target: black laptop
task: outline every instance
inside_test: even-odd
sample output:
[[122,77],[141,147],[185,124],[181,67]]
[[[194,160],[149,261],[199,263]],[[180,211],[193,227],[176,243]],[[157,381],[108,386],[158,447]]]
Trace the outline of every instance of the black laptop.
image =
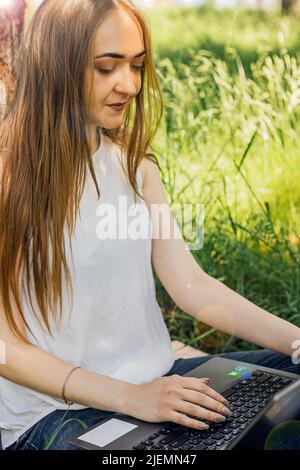
[[184,375],[194,377],[210,377],[210,386],[220,393],[229,401],[232,414],[224,423],[218,424],[206,421],[210,429],[200,431],[173,422],[150,423],[119,413],[105,419],[98,424],[73,437],[69,442],[84,449],[95,450],[153,450],[162,451],[167,450],[178,451],[219,450],[242,448],[258,448],[263,449],[268,435],[273,428],[284,421],[300,419],[300,376],[293,374],[255,365],[217,357],[195,368]]

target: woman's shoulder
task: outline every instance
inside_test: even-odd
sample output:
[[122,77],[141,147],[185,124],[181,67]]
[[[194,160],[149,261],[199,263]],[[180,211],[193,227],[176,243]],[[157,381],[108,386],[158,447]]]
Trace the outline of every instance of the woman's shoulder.
[[141,177],[143,182],[145,181],[147,172],[148,164],[149,161],[145,156],[140,163],[139,166],[139,168],[141,173]]
[[154,155],[153,154],[150,149],[148,153],[148,151],[140,163],[139,166],[141,172],[142,180],[144,183],[146,180],[147,174],[152,172],[155,171],[156,171],[157,166],[156,162],[150,157]]

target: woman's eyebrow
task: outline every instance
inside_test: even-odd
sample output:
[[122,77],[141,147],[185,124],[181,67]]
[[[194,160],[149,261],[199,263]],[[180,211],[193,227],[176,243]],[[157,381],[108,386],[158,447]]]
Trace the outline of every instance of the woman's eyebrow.
[[95,59],[97,58],[106,57],[118,58],[121,59],[126,58],[131,59],[135,58],[140,57],[145,54],[146,54],[146,52],[145,50],[143,51],[132,57],[131,57],[124,55],[116,53],[106,53],[99,55],[96,56]]

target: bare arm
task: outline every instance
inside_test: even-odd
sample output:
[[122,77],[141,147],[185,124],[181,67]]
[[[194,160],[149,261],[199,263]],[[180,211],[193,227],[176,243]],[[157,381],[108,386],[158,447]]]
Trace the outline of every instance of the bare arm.
[[[0,298],[0,344],[2,353],[5,352],[5,359],[0,357],[0,375],[8,380],[26,387],[53,397],[62,398],[62,388],[68,372],[75,366],[81,364],[71,364],[45,351],[34,345],[28,344],[18,339],[11,332],[6,320]],[[116,412],[124,412],[126,407],[126,398],[129,391],[135,385],[122,381],[118,380],[83,369],[77,369],[72,373],[67,382],[65,390],[65,395],[67,399],[86,406],[98,409]]]
[[197,280],[182,288],[181,292],[177,292],[176,296],[176,303],[186,312],[200,321],[215,328],[244,339],[263,347],[289,355],[296,351],[293,347],[293,342],[300,339],[300,329],[291,323],[272,314],[256,305],[211,276],[205,275],[201,275]]
[[[294,352],[293,342],[300,339],[300,329],[294,325],[266,311],[245,298],[222,283],[205,273],[192,255],[182,237],[177,237],[180,231],[169,207],[159,171],[155,164],[144,159],[141,165],[143,176],[143,192],[150,213],[152,205],[159,204],[164,204],[166,221],[170,221],[170,238],[164,239],[160,236],[152,240],[152,258],[153,268],[173,301],[186,313],[206,324],[266,348],[290,355]],[[154,233],[160,234],[161,227],[153,217]]]
[[[64,361],[44,351],[37,347],[19,343],[9,343],[6,344],[7,363],[0,365],[0,376],[11,381],[50,396],[61,398],[62,388],[65,378],[74,365]],[[98,409],[116,412],[124,412],[126,397],[129,391],[134,385],[121,381],[83,369],[77,369],[71,375],[67,383],[65,394],[67,399],[86,406]]]

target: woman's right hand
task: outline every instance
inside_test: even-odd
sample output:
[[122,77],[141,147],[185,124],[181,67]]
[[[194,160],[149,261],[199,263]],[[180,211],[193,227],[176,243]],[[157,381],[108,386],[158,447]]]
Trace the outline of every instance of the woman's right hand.
[[177,375],[171,376],[165,376],[154,380],[149,383],[134,386],[131,390],[128,400],[126,413],[136,418],[150,422],[172,422],[195,429],[206,429],[208,426],[201,420],[205,420],[217,423],[223,423],[231,414],[228,401],[212,388],[208,386],[209,378],[200,378],[188,377]]

